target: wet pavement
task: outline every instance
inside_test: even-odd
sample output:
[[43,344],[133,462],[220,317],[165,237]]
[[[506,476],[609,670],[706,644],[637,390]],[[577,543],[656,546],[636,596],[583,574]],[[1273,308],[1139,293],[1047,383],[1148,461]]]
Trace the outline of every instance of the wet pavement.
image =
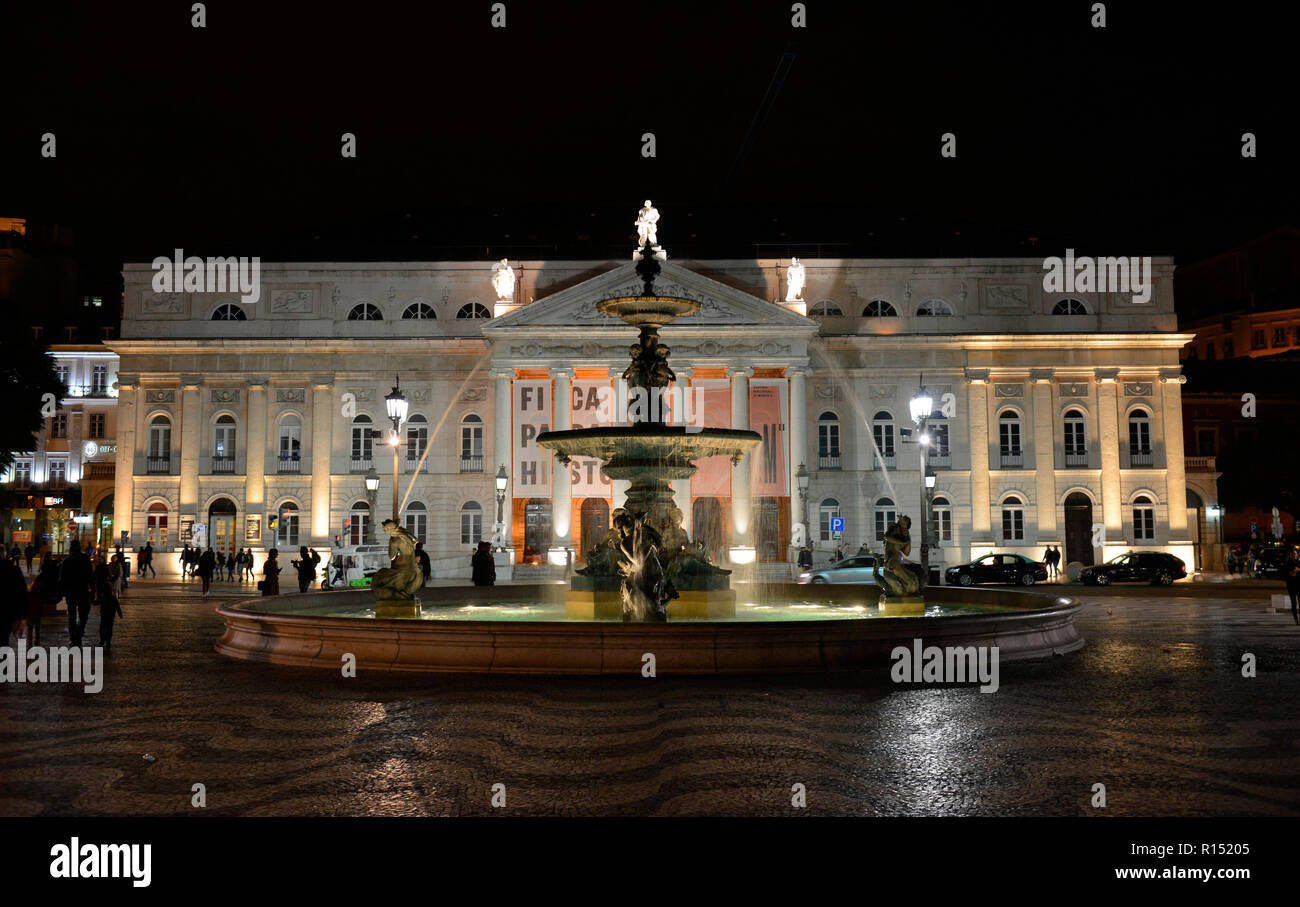
[[[231,661],[211,651],[223,627],[213,608],[252,587],[221,583],[203,600],[195,583],[134,581],[125,599],[102,693],[86,694],[80,685],[0,684],[0,815],[158,815],[191,813],[192,785],[204,784],[209,815],[790,815],[793,784],[806,786],[808,815],[1300,815],[1300,630],[1288,614],[1265,613],[1264,588],[1068,589],[1086,604],[1077,622],[1088,643],[1081,652],[1041,661],[1002,664],[999,691],[984,695],[974,687],[897,687],[882,674],[761,678],[406,676],[376,673],[360,676]],[[67,644],[66,619],[46,618],[47,644]],[[1089,805],[1098,783],[1106,785],[1106,810]],[[490,806],[495,784],[505,784],[506,809]],[[1256,659],[1257,677],[1241,676],[1246,652]],[[97,641],[98,612],[93,613],[86,639]]]

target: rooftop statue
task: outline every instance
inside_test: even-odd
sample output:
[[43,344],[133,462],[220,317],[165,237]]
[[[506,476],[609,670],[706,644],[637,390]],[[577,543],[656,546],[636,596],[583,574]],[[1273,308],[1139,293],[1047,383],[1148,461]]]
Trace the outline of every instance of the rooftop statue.
[[640,210],[634,223],[637,230],[638,240],[637,250],[644,249],[647,245],[655,251],[661,251],[657,239],[657,225],[660,215],[657,209],[652,205],[651,200],[646,199],[644,205]]
[[504,258],[492,268],[492,284],[496,292],[498,300],[504,302],[512,300],[514,295],[515,281],[515,272],[508,264],[508,260]]
[[805,284],[805,269],[797,257],[792,259],[787,271],[787,289],[786,302],[797,302],[802,300],[802,294]]

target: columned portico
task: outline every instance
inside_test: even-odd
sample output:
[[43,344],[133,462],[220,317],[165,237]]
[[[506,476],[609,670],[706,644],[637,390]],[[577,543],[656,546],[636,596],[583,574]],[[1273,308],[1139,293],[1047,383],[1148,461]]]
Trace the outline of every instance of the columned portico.
[[1102,472],[1101,477],[1102,492],[1101,497],[1106,546],[1121,546],[1123,542],[1122,484],[1120,470],[1120,443],[1117,390],[1118,369],[1097,369],[1095,373],[1098,384],[1098,399]]
[[183,524],[185,516],[193,517],[195,522],[200,523],[205,521],[206,514],[199,513],[198,488],[198,478],[201,444],[201,397],[202,377],[194,375],[186,375],[181,377],[182,395],[180,454],[179,508]]
[[[801,464],[808,468],[810,458],[807,440],[807,392],[806,379],[811,371],[805,367],[792,367],[785,370],[788,378],[789,406],[790,419],[789,426],[788,488],[791,505],[791,523],[792,535],[797,532],[796,528],[807,524],[806,504],[799,492],[797,473]],[[797,556],[797,549],[791,544],[791,561]],[[810,544],[810,539],[803,539],[806,544]]]
[[496,368],[489,372],[494,382],[494,435],[492,441],[494,476],[503,466],[507,475],[505,490],[505,503],[501,508],[502,531],[496,545],[506,548],[506,563],[513,563],[512,526],[512,508],[514,477],[511,472],[513,434],[512,419],[512,381],[515,375],[514,369]]
[[[671,416],[671,425],[686,425],[689,406],[689,382],[694,372],[693,368],[679,366],[675,366],[676,381],[674,386],[680,391],[680,395],[673,398],[674,407]],[[673,491],[675,504],[683,514],[682,527],[689,534],[691,533],[692,503],[690,487],[690,479],[672,479],[671,484]]]
[[1030,372],[1032,388],[1035,464],[1035,508],[1037,515],[1037,545],[1060,544],[1062,540],[1058,537],[1055,498],[1055,447],[1053,439],[1055,416],[1052,405],[1052,369],[1035,369]]
[[[549,557],[553,564],[565,564],[575,554],[572,531],[572,495],[571,474],[569,466],[561,463],[558,457],[552,457],[552,518],[553,540]],[[572,426],[572,380],[575,374],[574,370],[569,368],[549,369],[548,375],[554,379],[553,408],[554,430],[569,430]]]
[[248,441],[246,461],[246,494],[245,509],[247,515],[256,517],[264,524],[265,498],[265,476],[266,454],[268,447],[267,401],[268,379],[263,376],[249,378],[248,405]]
[[[751,562],[754,558],[754,543],[752,521],[751,481],[752,453],[746,453],[731,467],[732,543],[732,560],[738,563]],[[733,429],[748,429],[750,424],[749,411],[749,380],[754,374],[753,368],[743,367],[729,367],[725,373],[731,382],[731,423]]]
[[[607,372],[613,382],[612,421],[615,425],[627,425],[627,415],[628,395],[627,384],[623,377],[626,367],[610,367]],[[617,509],[625,506],[627,493],[630,483],[628,479],[611,479],[612,495],[612,509]]]
[[969,438],[971,465],[971,547],[988,547],[994,545],[991,526],[990,457],[988,383],[989,372],[985,370],[968,370],[966,376],[968,384]]
[[330,544],[331,470],[331,432],[333,409],[333,376],[317,375],[311,379],[312,395],[311,502],[311,532],[313,544],[326,545]]

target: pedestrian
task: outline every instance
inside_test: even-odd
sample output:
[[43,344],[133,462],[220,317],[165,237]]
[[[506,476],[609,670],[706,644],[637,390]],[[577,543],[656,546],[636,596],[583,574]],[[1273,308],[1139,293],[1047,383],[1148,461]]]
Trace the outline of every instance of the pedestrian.
[[798,556],[798,566],[801,571],[811,570],[813,566],[813,554],[811,549],[806,545],[801,547]]
[[861,544],[855,556],[869,556],[871,552],[868,545],[866,541],[861,543]]
[[1284,564],[1283,573],[1287,591],[1290,600],[1293,619],[1296,624],[1300,626],[1300,555],[1294,546],[1288,552],[1287,559]]
[[300,558],[290,562],[296,569],[298,579],[299,593],[307,592],[316,575],[316,567],[320,557],[313,552],[309,552],[306,546],[300,546]]
[[268,553],[263,569],[264,579],[258,584],[264,596],[279,595],[279,579],[280,567],[278,563],[278,549],[272,548]]
[[235,564],[241,583],[245,577],[245,554],[243,549],[238,549],[235,559]]
[[107,654],[111,645],[115,618],[121,615],[120,604],[115,592],[119,579],[118,572],[120,568],[116,561],[107,566],[101,558],[96,567],[95,602],[100,610],[100,644]]
[[249,580],[254,579],[254,557],[251,548],[246,548],[246,557],[245,564]]
[[26,637],[29,606],[29,590],[17,559],[0,561],[0,608],[3,614],[4,644],[8,646],[10,634],[20,638]]
[[30,645],[40,645],[41,623],[45,610],[53,608],[58,600],[58,569],[53,559],[53,554],[47,550],[43,556],[39,573],[31,585],[28,598],[28,636]]
[[31,576],[33,569],[33,563],[36,551],[33,545],[29,543],[25,547],[24,551],[27,568],[27,575]]
[[120,551],[114,555],[113,560],[117,567],[117,575],[118,581],[117,594],[119,598],[125,594],[127,587],[127,576],[128,570],[124,559]]
[[490,542],[480,541],[477,548],[471,559],[472,573],[472,583],[477,586],[494,586],[496,577],[495,564],[492,556]]
[[216,558],[210,546],[200,556],[197,570],[202,583],[202,593],[205,597],[210,591],[212,577],[216,567]]
[[71,542],[69,553],[59,566],[58,597],[67,600],[69,635],[72,646],[80,646],[90,611],[94,584],[93,566],[81,549],[79,540],[75,539]]
[[227,552],[225,566],[228,581],[234,581],[235,577],[235,560],[234,555]]
[[425,550],[423,540],[416,545],[416,554],[422,574],[425,585],[431,577],[431,562],[429,556]]
[[153,549],[151,542],[147,542],[142,556],[144,557],[143,567],[149,571],[155,579],[157,577],[156,570],[152,567]]

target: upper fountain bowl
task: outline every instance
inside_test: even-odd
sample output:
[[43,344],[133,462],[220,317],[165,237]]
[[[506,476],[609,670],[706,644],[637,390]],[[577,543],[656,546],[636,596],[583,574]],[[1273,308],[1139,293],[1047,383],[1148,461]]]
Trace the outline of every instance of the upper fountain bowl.
[[640,326],[663,326],[681,317],[693,314],[699,311],[700,305],[697,301],[679,297],[645,296],[608,298],[597,303],[597,308],[600,312],[617,317],[629,325]]
[[762,436],[751,430],[707,428],[699,429],[687,426],[675,426],[650,423],[640,423],[626,426],[612,426],[545,432],[538,435],[537,442],[541,447],[553,450],[564,464],[576,456],[593,457],[617,464],[627,460],[663,464],[686,463],[697,458],[725,455],[737,462],[746,452],[761,444]]

